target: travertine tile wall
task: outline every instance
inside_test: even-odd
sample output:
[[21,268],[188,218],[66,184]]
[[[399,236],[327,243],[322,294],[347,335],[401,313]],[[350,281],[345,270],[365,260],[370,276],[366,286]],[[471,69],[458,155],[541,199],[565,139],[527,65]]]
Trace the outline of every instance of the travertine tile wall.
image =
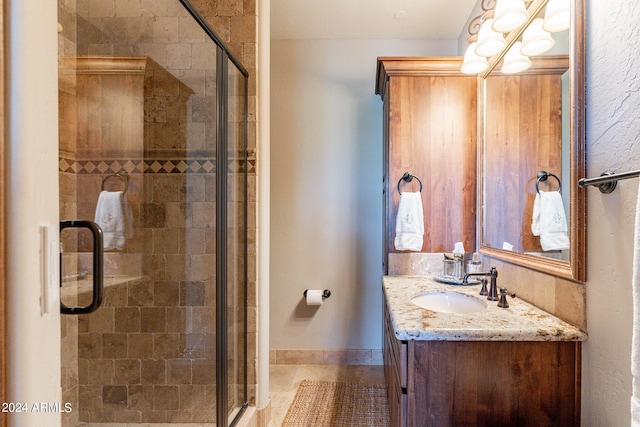
[[157,281],[145,277],[110,286],[106,289],[104,306],[94,314],[81,316],[79,323],[79,354],[80,420],[94,422],[212,422],[215,418],[215,311],[206,281]]
[[574,282],[490,258],[489,264],[496,267],[500,273],[499,281],[500,287],[507,287],[510,292],[516,293],[519,297],[556,316],[586,331],[587,322],[586,317],[586,291],[585,284]]
[[[79,398],[80,420],[94,422],[211,422],[215,417],[215,255],[214,202],[206,196],[214,193],[206,185],[215,183],[214,174],[131,174],[129,180],[128,198],[135,216],[135,234],[122,253],[107,253],[105,275],[120,277],[138,277],[106,289],[104,306],[94,314],[80,316],[78,328]],[[79,205],[79,216],[92,217],[103,174],[78,174],[79,187],[86,190],[86,198]]]
[[[145,61],[143,75],[123,74],[118,77],[82,77],[77,81],[74,73],[61,73],[61,111],[60,142],[61,218],[92,218],[103,179],[111,173],[127,171],[128,183],[127,197],[133,210],[135,233],[122,252],[106,254],[107,272],[116,276],[137,277],[106,289],[104,307],[93,315],[63,318],[63,394],[79,410],[66,417],[63,425],[74,425],[79,420],[97,422],[212,422],[215,418],[215,161],[210,150],[215,146],[215,55],[202,54],[202,47],[206,42],[177,0],[130,1],[96,0],[64,1],[60,5],[60,20],[64,28],[59,37],[61,57],[77,53],[114,57],[153,57]],[[249,401],[253,404],[255,393],[255,232],[255,5],[254,1],[196,4],[251,73],[249,112],[249,164],[235,158],[230,161],[230,193],[236,198],[235,175],[249,169],[248,278],[248,296],[241,292],[231,295],[230,303],[236,304],[248,297],[248,365]],[[245,343],[235,335],[241,314],[230,309],[229,340],[232,348],[238,353]],[[230,408],[244,378],[236,373],[230,379]],[[65,250],[87,249],[87,242],[67,236]],[[105,90],[102,105],[91,104],[92,94]],[[121,189],[119,179],[108,179],[106,189]],[[84,32],[81,43],[76,43],[76,31]],[[142,19],[148,13],[155,14],[154,20]],[[229,353],[231,368],[237,354]],[[230,218],[236,224],[238,208]],[[86,95],[78,102],[77,91]],[[74,13],[79,15],[76,30]],[[144,86],[142,93],[134,87]]]

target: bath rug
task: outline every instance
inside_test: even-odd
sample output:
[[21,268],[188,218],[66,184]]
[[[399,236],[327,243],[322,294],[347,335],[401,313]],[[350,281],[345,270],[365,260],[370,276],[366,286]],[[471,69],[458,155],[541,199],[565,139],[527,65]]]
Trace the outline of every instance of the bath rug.
[[390,425],[388,405],[385,384],[369,384],[315,381],[304,380],[299,386],[281,427],[366,427],[370,426],[385,427]]

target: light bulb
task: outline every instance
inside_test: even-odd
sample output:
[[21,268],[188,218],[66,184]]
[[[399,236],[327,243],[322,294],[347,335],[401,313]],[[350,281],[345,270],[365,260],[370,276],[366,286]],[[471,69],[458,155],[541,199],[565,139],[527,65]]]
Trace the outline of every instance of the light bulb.
[[528,14],[523,0],[497,0],[494,14],[493,29],[496,31],[503,33],[509,32],[521,26],[526,21]]
[[477,42],[473,42],[468,46],[464,56],[464,59],[460,71],[466,74],[476,74],[480,73],[488,68],[488,62],[486,57],[480,56],[475,53]]
[[494,31],[492,27],[493,19],[487,19],[482,25],[478,33],[478,41],[475,49],[475,53],[480,56],[489,57],[501,51],[505,47],[506,43],[502,34]]
[[555,42],[550,33],[543,29],[543,18],[535,18],[524,32],[522,38],[522,43],[521,54],[528,56],[534,56],[539,55],[547,51],[553,47]]
[[517,73],[523,71],[527,69],[531,66],[531,60],[526,56],[521,53],[522,42],[517,42],[513,44],[513,45],[505,55],[501,72],[507,74],[512,74]]
[[570,27],[570,0],[549,0],[546,6],[545,11],[543,29],[550,32],[557,32],[565,30]]

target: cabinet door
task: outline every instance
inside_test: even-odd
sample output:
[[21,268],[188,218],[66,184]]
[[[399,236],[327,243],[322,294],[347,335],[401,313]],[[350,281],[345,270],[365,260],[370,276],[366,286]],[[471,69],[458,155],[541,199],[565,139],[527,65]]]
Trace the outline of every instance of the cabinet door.
[[392,427],[406,426],[407,400],[406,388],[407,386],[407,343],[399,341],[395,338],[388,312],[385,303],[384,318],[384,347],[383,351],[385,376],[390,417]]
[[[477,97],[475,76],[391,76],[389,80],[386,102],[388,122],[388,188],[389,205],[387,212],[387,250],[394,253],[393,241],[399,197],[397,183],[404,173],[409,171],[421,179],[423,186],[422,194],[425,230],[422,252],[437,252],[452,251],[455,242],[462,241],[467,251],[475,251],[476,181],[476,125]],[[417,182],[407,183],[402,182],[400,191],[417,191]]]
[[413,427],[509,426],[529,427],[580,426],[580,414],[581,342],[521,342],[409,341],[409,366],[407,423]]

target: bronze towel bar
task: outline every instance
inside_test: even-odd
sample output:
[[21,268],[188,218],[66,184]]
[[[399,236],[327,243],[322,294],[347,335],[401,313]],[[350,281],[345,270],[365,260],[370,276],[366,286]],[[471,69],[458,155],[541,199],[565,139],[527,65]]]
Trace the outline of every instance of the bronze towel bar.
[[611,172],[605,172],[600,177],[592,178],[583,178],[578,181],[579,187],[584,188],[590,185],[597,186],[602,193],[610,193],[614,191],[617,185],[617,181],[636,177],[640,177],[640,169],[635,171],[632,171],[615,174]]

